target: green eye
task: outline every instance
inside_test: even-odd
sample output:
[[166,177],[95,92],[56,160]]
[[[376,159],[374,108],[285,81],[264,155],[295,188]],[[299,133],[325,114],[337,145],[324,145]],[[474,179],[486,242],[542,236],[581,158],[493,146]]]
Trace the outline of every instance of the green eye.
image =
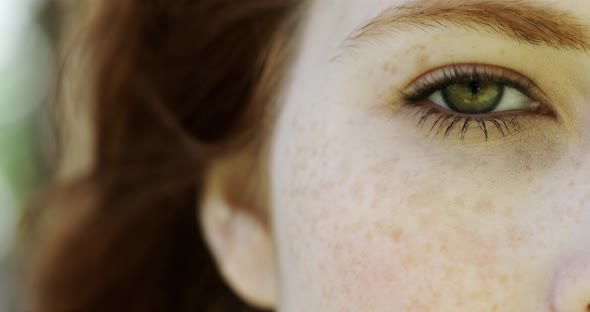
[[488,130],[495,128],[501,136],[505,136],[518,130],[518,121],[526,115],[541,115],[551,117],[557,117],[550,104],[543,104],[547,100],[542,92],[536,85],[534,81],[510,69],[492,65],[467,63],[441,67],[422,75],[400,93],[406,104],[419,108],[422,114],[417,125],[421,126],[431,119],[429,134],[433,132],[447,137],[457,128],[462,141],[471,128],[479,128],[487,141],[490,134]]
[[535,105],[534,101],[520,91],[507,85],[504,83],[481,79],[474,78],[467,81],[461,81],[452,83],[440,88],[429,96],[428,99],[435,104],[461,114],[472,115],[478,115],[493,112],[531,110]]
[[452,84],[441,89],[442,95],[444,100],[450,109],[457,112],[467,114],[480,114],[489,112],[495,109],[502,99],[504,88],[501,84],[489,81],[471,80],[471,81]]

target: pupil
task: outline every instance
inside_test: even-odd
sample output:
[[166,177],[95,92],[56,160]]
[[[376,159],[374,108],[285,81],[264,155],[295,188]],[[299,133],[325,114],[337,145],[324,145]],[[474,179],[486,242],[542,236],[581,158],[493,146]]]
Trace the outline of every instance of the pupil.
[[476,94],[480,92],[481,90],[481,86],[478,80],[473,80],[469,82],[468,86],[471,90],[473,94]]

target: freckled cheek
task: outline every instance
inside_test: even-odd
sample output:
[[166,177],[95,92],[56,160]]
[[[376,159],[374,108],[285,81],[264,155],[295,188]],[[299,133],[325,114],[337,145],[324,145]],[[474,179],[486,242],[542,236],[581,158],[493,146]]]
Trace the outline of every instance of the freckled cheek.
[[[326,157],[325,152],[330,149],[321,146],[299,145],[290,153],[285,153],[283,171],[284,177],[278,185],[280,194],[276,202],[275,225],[279,240],[279,254],[282,255],[281,264],[286,267],[285,276],[300,295],[315,302],[345,303],[349,298],[372,297],[383,288],[391,290],[396,288],[394,283],[395,259],[390,257],[392,250],[398,250],[397,254],[403,254],[401,245],[381,245],[382,239],[377,238],[380,234],[372,230],[376,214],[364,183],[348,168],[335,158]],[[363,305],[358,305],[357,310],[364,310]],[[362,304],[356,301],[348,304]],[[387,257],[379,256],[385,252]],[[365,308],[368,302],[364,302]]]
[[[459,282],[463,259],[459,259],[460,254],[444,241],[449,236],[442,237],[429,236],[413,230],[411,225],[406,226],[402,219],[397,222],[391,220],[381,223],[367,213],[348,214],[344,211],[355,208],[360,211],[368,208],[360,206],[351,208],[344,198],[327,201],[315,201],[307,197],[306,206],[309,211],[300,211],[305,214],[289,216],[290,224],[287,228],[296,229],[297,236],[290,236],[287,244],[291,246],[291,258],[296,260],[289,264],[291,279],[307,298],[312,298],[327,305],[345,304],[357,311],[368,310],[382,310],[383,304],[394,304],[398,307],[415,305],[417,297],[422,301],[435,300],[434,296],[440,296],[443,291],[450,291],[454,285],[462,285]],[[319,212],[326,207],[343,210],[344,214]],[[488,261],[485,255],[480,255],[481,261]],[[468,252],[464,256],[473,257]]]
[[[420,161],[414,161],[421,151],[412,151],[416,144],[397,140],[396,149],[369,140],[380,135],[363,135],[356,133],[362,140],[333,129],[319,120],[293,120],[283,123],[283,133],[279,132],[273,160],[273,195],[274,223],[282,272],[281,281],[290,285],[288,293],[297,293],[301,302],[322,302],[333,308],[320,310],[344,310],[330,305],[349,303],[351,310],[381,310],[383,302],[412,305],[409,298],[437,295],[437,291],[423,288],[431,286],[442,291],[461,284],[462,270],[469,268],[476,272],[480,267],[494,265],[500,261],[496,257],[505,244],[504,229],[497,225],[505,225],[507,219],[513,218],[511,206],[498,204],[497,195],[505,193],[501,187],[492,189],[488,181],[495,171],[487,164],[488,172],[433,161],[427,157]],[[310,119],[310,114],[297,114]],[[518,270],[505,269],[506,274]]]
[[[415,271],[438,261],[428,255],[437,244],[419,232],[420,223],[417,219],[409,220],[400,209],[402,201],[393,190],[401,187],[390,182],[383,185],[374,181],[374,176],[356,174],[353,169],[341,167],[336,160],[326,163],[322,157],[306,156],[307,160],[301,160],[301,154],[293,154],[285,159],[289,173],[285,177],[283,190],[287,194],[277,216],[279,232],[283,233],[279,246],[285,259],[284,265],[288,266],[288,277],[302,295],[320,302],[344,303],[355,298],[354,302],[348,302],[349,306],[356,305],[358,311],[374,305],[376,311],[383,302],[402,302],[409,295],[408,284],[415,285],[404,272],[410,269]],[[311,151],[315,148],[305,147],[299,151]]]

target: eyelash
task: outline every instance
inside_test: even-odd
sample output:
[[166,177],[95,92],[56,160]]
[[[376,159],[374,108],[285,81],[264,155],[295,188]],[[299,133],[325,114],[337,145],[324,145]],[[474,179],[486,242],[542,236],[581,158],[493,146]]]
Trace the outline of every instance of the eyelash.
[[[486,142],[489,138],[489,127],[495,127],[503,138],[518,132],[520,128],[520,119],[529,114],[555,116],[550,107],[543,104],[541,93],[534,81],[508,69],[490,65],[472,64],[446,66],[432,71],[416,79],[406,90],[399,93],[401,97],[407,105],[419,108],[418,113],[419,117],[418,126],[422,127],[430,118],[436,118],[429,131],[428,136],[435,131],[436,136],[442,134],[444,138],[448,137],[455,129],[459,129],[460,139],[463,140],[471,124],[475,124],[483,132]],[[514,112],[500,112],[481,114],[464,114],[446,109],[428,101],[427,98],[435,92],[451,84],[474,80],[489,81],[518,90],[534,101],[540,104],[535,110]]]

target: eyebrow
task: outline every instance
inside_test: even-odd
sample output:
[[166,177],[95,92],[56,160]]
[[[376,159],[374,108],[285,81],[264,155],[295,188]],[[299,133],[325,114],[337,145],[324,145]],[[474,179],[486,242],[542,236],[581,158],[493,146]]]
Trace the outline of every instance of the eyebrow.
[[552,7],[535,4],[522,0],[490,1],[482,0],[471,1],[458,0],[419,0],[400,6],[395,6],[385,10],[367,24],[354,32],[347,40],[348,44],[364,40],[380,38],[398,32],[444,28],[450,25],[477,31],[485,31],[502,35],[518,42],[536,46],[544,45],[554,48],[587,52],[588,35],[586,26],[582,25],[576,17],[571,14]]

